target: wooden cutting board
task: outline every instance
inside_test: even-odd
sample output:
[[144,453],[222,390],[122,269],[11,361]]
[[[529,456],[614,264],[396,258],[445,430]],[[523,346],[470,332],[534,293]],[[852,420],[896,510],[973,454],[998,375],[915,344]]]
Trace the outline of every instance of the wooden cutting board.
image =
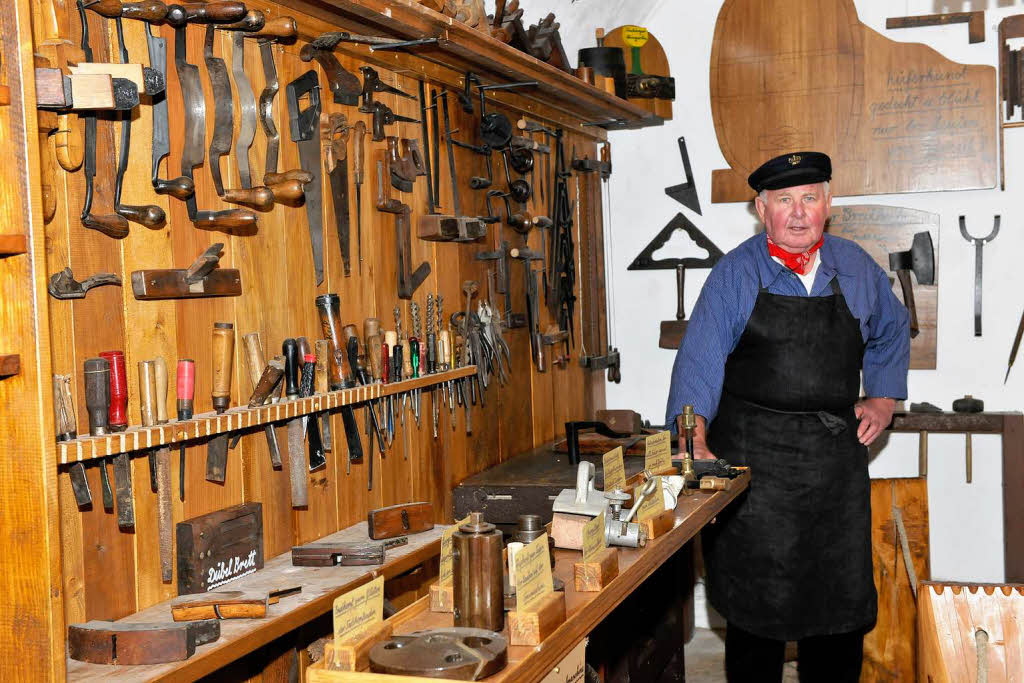
[[[664,50],[657,38],[644,27],[626,25],[611,30],[605,35],[604,47],[618,47],[623,49],[627,73],[632,73],[662,76],[671,76],[668,60]],[[630,102],[646,109],[665,120],[672,120],[672,100],[657,98],[653,99],[643,98],[629,98]]]
[[922,44],[895,43],[860,23],[852,0],[725,0],[717,19],[710,64],[711,108],[720,148],[730,167],[712,171],[712,202],[746,201],[754,196],[745,179],[766,159],[792,151],[813,150],[829,153],[833,161],[833,194],[837,196],[991,188],[997,181],[996,76],[994,67],[958,64]]
[[[826,232],[854,241],[867,251],[882,268],[894,279],[897,275],[889,269],[889,253],[909,250],[915,233],[927,231],[931,234],[935,256],[935,285],[918,285],[913,275],[915,304],[917,311],[920,333],[911,342],[910,369],[936,369],[938,268],[939,250],[939,218],[937,214],[907,208],[876,205],[833,206]],[[892,286],[896,296],[902,301],[902,290],[897,279]]]

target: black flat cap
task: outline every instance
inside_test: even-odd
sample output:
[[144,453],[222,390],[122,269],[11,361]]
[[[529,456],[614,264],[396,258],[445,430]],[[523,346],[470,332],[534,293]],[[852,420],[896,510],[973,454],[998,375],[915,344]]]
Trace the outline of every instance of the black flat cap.
[[773,158],[762,165],[749,176],[748,182],[755,192],[759,193],[763,190],[775,190],[802,185],[830,181],[832,173],[831,161],[828,155],[818,152],[807,151],[786,154]]

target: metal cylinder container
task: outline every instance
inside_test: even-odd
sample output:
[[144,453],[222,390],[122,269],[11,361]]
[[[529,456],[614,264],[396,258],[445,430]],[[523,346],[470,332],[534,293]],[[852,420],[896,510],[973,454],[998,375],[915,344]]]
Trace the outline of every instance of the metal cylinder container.
[[486,522],[482,513],[476,512],[470,514],[468,522],[460,526],[452,535],[454,626],[481,628],[501,632],[504,626],[503,587],[502,535],[493,524]]

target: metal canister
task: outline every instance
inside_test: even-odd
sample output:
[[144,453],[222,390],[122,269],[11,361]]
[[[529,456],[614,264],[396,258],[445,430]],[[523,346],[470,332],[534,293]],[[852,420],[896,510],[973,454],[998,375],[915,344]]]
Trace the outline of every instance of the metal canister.
[[[513,539],[524,544],[528,544],[546,532],[546,528],[540,515],[532,514],[526,514],[518,516],[518,527],[514,534]],[[552,568],[555,566],[555,558],[554,553],[555,545],[553,537],[548,535],[549,555]]]
[[452,535],[454,625],[458,627],[469,627],[487,629],[500,632],[504,626],[503,589],[502,535],[493,524],[486,522],[482,513],[474,512],[469,515],[469,521],[458,528]]

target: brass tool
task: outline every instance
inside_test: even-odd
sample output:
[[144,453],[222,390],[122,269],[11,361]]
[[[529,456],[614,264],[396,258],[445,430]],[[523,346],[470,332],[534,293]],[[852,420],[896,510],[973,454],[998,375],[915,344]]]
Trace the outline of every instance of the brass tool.
[[[984,411],[984,402],[969,395],[965,395],[964,397],[953,402],[953,408],[954,412],[963,413],[980,413]],[[972,483],[973,467],[972,438],[970,431],[965,433],[966,445],[965,459],[966,477],[966,483]]]
[[685,455],[682,468],[683,486],[680,492],[684,495],[692,495],[695,486],[691,488],[697,481],[697,476],[694,469],[694,435],[697,423],[695,414],[692,405],[685,405],[682,414],[677,416],[677,430],[680,435],[684,435],[685,441]]

